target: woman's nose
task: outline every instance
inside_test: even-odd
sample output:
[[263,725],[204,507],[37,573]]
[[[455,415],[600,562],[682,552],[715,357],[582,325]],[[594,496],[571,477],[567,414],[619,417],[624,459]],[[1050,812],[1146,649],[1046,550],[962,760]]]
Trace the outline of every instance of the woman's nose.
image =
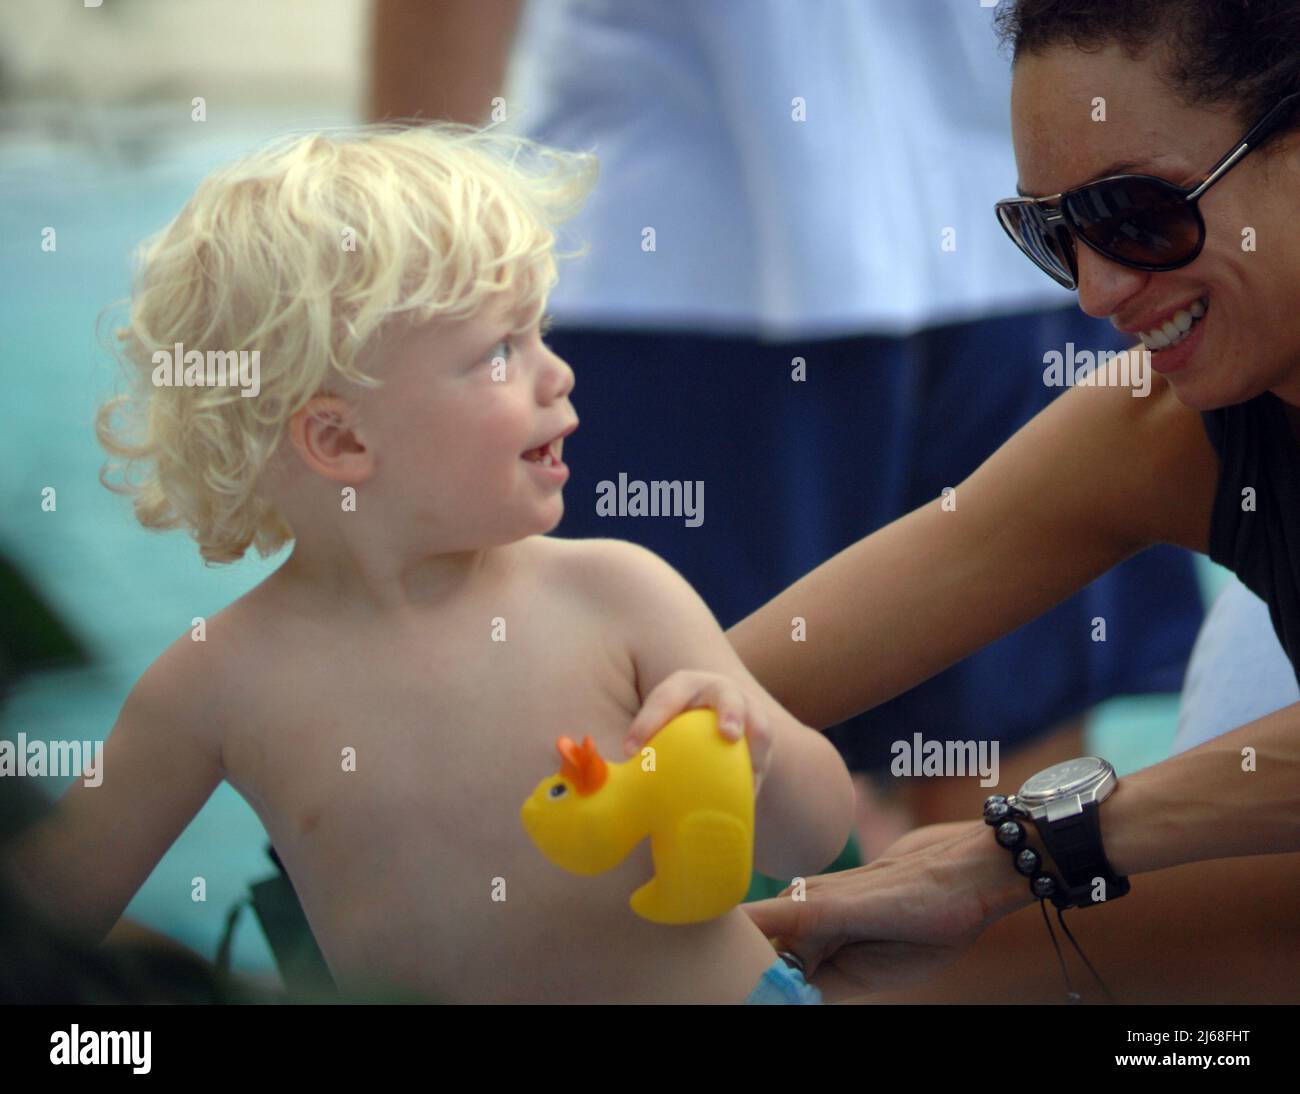
[[1122,303],[1141,289],[1152,274],[1120,265],[1106,258],[1082,243],[1076,245],[1076,259],[1078,270],[1078,299],[1080,308],[1087,314],[1096,318],[1108,318],[1118,311]]

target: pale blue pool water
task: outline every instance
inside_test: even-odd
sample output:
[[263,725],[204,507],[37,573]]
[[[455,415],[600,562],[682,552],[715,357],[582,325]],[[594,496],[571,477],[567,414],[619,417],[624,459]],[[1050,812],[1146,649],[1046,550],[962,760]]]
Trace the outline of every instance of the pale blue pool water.
[[[7,552],[91,647],[98,661],[92,670],[27,680],[0,715],[0,732],[50,738],[103,739],[130,687],[153,659],[198,616],[209,617],[262,579],[280,560],[248,560],[230,568],[206,568],[185,534],[148,534],[133,522],[127,501],[104,490],[96,479],[102,456],[91,428],[95,409],[114,389],[117,373],[94,337],[100,309],[127,294],[132,246],[172,217],[207,170],[275,131],[270,122],[259,128],[198,134],[154,145],[146,161],[128,163],[83,150],[11,139],[0,147],[0,313],[4,334],[0,371],[7,409],[7,428],[0,432],[0,548]],[[127,914],[213,956],[226,913],[249,884],[273,872],[264,854],[265,834],[255,814],[229,786],[222,785],[168,852],[127,909]],[[1115,700],[1100,711],[1091,728],[1092,747],[1127,772],[1164,757],[1175,732],[1175,696]],[[267,972],[272,966],[269,949],[250,918],[235,937],[234,964],[238,970]],[[57,231],[57,251],[41,251],[41,231],[48,226]],[[207,900],[200,904],[190,899],[194,877],[206,878]],[[57,490],[57,511],[41,511],[43,488]],[[1207,589],[1221,580],[1206,564]]]
[[[115,391],[116,369],[95,340],[99,310],[128,293],[131,248],[175,214],[206,171],[268,134],[266,130],[206,134],[157,146],[148,163],[119,163],[87,150],[11,140],[0,158],[0,313],[5,338],[0,353],[0,377],[10,413],[0,437],[0,545],[90,647],[98,661],[93,669],[26,680],[0,715],[0,732],[50,738],[103,739],[129,690],[148,664],[198,616],[209,617],[262,579],[279,561],[250,561],[219,569],[204,567],[191,540],[182,533],[150,534],[134,523],[127,500],[108,493],[96,479],[103,458],[91,428],[97,404]],[[158,865],[125,913],[212,956],[228,910],[253,881],[272,873],[261,823],[239,796],[224,783]],[[259,930],[246,918],[235,938],[234,965],[245,970],[269,970],[272,958]],[[40,501],[44,487],[56,489],[57,510],[44,513]],[[206,903],[190,899],[194,877],[206,879]],[[56,229],[56,251],[41,251],[42,230]]]

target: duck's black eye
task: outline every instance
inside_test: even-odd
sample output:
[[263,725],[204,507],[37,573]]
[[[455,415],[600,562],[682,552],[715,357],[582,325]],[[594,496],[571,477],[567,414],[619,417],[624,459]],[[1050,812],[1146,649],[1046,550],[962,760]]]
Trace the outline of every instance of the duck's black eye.
[[566,786],[562,783],[557,783],[550,788],[550,796],[552,799],[559,798],[565,795],[567,791]]

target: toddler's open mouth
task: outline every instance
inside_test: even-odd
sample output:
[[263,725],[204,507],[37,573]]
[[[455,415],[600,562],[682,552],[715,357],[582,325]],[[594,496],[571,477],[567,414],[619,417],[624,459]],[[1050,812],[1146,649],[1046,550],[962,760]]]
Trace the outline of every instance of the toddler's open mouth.
[[531,462],[537,462],[547,466],[552,466],[560,462],[560,455],[562,447],[562,439],[557,439],[542,446],[528,451],[523,454],[522,458]]
[[578,427],[576,421],[557,436],[537,447],[524,452],[521,458],[527,461],[541,464],[548,467],[562,464],[561,458],[564,439]]

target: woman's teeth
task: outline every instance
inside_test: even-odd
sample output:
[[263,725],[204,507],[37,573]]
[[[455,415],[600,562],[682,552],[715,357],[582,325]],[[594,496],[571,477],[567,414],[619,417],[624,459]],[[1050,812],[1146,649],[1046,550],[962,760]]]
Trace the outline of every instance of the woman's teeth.
[[1193,303],[1186,309],[1180,310],[1160,327],[1154,330],[1138,332],[1142,340],[1149,349],[1158,350],[1172,347],[1185,339],[1195,324],[1205,315],[1207,308],[1205,299]]

